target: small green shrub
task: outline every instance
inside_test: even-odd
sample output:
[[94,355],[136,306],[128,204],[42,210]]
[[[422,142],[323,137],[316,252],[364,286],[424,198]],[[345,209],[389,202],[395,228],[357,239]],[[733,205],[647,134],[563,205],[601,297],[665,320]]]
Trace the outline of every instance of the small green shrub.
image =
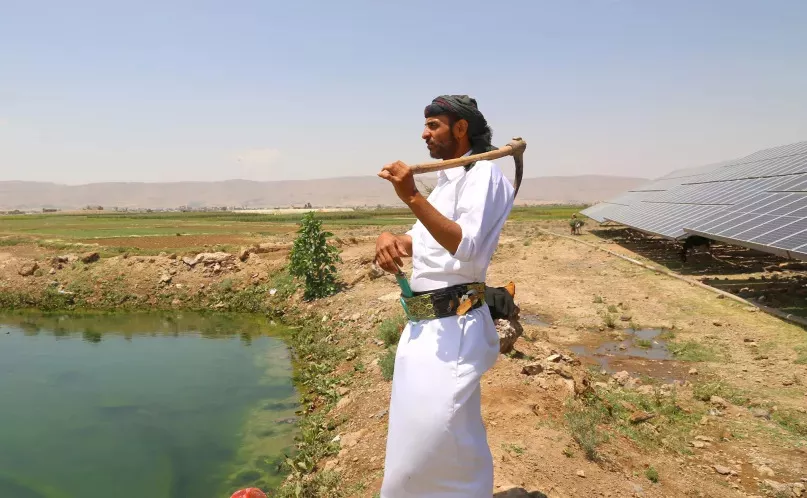
[[[593,302],[596,304],[602,304],[603,302],[603,297],[599,295],[595,295],[593,299]],[[546,257],[545,258],[546,260]]]
[[616,324],[616,322],[613,316],[609,314],[606,314],[604,318],[604,322],[605,326],[611,329],[615,328]]
[[659,481],[659,475],[656,469],[652,466],[651,466],[646,469],[645,474],[648,480],[649,480],[654,483],[658,483]]
[[311,300],[329,296],[334,294],[338,291],[336,263],[341,261],[338,248],[327,243],[327,237],[333,237],[332,233],[323,231],[321,227],[322,222],[314,218],[314,212],[310,211],[304,215],[290,254],[289,272],[292,276],[304,279],[304,300]]
[[612,304],[607,307],[608,312],[611,313],[618,313],[619,311],[617,307],[617,306]]
[[406,317],[402,315],[395,316],[397,317],[384,320],[378,327],[378,338],[384,341],[384,342],[387,347],[397,345],[406,322]]

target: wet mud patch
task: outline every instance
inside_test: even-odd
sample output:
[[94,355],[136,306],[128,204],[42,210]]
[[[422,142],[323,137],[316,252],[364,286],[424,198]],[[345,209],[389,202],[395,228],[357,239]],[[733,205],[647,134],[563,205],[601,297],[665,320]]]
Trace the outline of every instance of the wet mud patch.
[[519,314],[519,322],[525,325],[528,325],[540,327],[551,327],[551,323],[550,323],[548,318],[543,318],[535,314]]
[[577,344],[568,345],[570,349],[583,363],[598,367],[610,374],[625,370],[634,375],[644,375],[668,383],[678,380],[683,380],[688,376],[689,366],[676,360],[669,348],[662,329],[626,329],[611,336],[590,332],[581,337],[581,341]]

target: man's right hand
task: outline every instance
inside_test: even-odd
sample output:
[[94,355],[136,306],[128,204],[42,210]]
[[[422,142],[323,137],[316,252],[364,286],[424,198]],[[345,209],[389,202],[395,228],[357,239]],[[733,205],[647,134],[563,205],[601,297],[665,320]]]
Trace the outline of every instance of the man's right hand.
[[403,264],[402,257],[407,257],[411,256],[411,238],[407,235],[401,236],[397,236],[388,232],[384,232],[378,238],[376,244],[376,252],[375,261],[381,268],[390,273],[396,273]]

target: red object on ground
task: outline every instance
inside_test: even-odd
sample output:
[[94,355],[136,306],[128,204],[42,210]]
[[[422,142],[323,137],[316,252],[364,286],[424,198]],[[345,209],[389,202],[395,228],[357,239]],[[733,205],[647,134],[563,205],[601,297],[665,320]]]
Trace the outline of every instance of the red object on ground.
[[236,491],[230,498],[267,498],[267,495],[260,490],[256,488],[249,488]]

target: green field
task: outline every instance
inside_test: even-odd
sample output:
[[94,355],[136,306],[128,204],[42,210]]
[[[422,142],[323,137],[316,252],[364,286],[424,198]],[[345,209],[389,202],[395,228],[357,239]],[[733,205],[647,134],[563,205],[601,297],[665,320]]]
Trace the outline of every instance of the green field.
[[[34,242],[45,247],[64,248],[66,244],[98,242],[112,251],[187,248],[210,244],[221,246],[225,250],[251,240],[274,235],[294,233],[304,212],[285,214],[265,214],[230,212],[174,212],[170,213],[38,214],[0,216],[0,247]],[[415,222],[415,218],[408,209],[381,209],[318,213],[317,217],[323,221],[326,229],[336,232],[364,227],[383,226],[407,226]],[[554,206],[515,207],[509,218],[513,222],[566,219],[586,206]]]

